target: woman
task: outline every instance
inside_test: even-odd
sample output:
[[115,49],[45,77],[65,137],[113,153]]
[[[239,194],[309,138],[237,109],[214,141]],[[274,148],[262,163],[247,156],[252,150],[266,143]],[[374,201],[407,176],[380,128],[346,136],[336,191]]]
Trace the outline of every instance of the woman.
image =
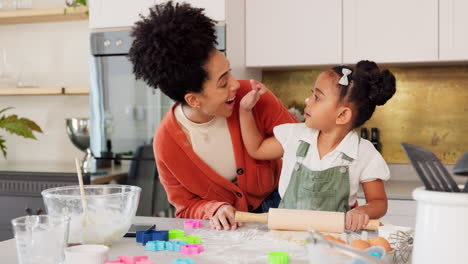
[[[280,159],[269,161],[258,161],[251,158],[243,146],[240,129],[238,112],[240,99],[248,92],[252,90],[253,81],[238,81],[231,75],[229,62],[224,55],[215,48],[216,41],[214,22],[203,14],[203,9],[194,8],[187,4],[174,4],[170,2],[155,6],[150,12],[149,16],[136,23],[133,33],[135,39],[129,54],[136,77],[145,81],[149,86],[159,89],[177,103],[167,113],[156,132],[153,146],[160,179],[168,195],[168,199],[176,208],[176,217],[210,219],[212,228],[228,230],[235,229],[240,225],[234,221],[235,211],[265,212],[270,207],[277,207],[279,200],[277,188],[281,163]],[[259,102],[253,110],[257,125],[263,136],[271,136],[273,128],[278,124],[297,122],[272,93],[267,93]]]

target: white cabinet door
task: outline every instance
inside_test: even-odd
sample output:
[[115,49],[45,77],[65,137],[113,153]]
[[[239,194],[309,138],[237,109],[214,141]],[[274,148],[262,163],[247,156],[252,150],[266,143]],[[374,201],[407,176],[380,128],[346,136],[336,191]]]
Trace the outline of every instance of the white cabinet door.
[[377,62],[425,62],[438,60],[438,0],[343,0],[343,57],[344,63],[355,63],[360,60],[365,59],[373,60]]
[[440,49],[440,60],[447,61],[468,60],[468,17],[467,13],[468,9],[468,1],[464,0],[440,0],[439,10],[440,20],[439,19],[440,27],[440,35],[439,39]]
[[154,5],[155,0],[139,0],[135,1],[121,0],[89,0],[89,28],[96,28],[128,27],[133,25],[139,18],[139,14],[147,14],[150,6]]
[[[216,21],[225,21],[225,0],[178,0],[174,2],[185,2],[189,3],[193,6],[203,8],[205,9],[205,14],[212,19]],[[165,2],[168,0],[156,0],[159,2]]]
[[342,59],[341,51],[342,41],[341,33],[342,29],[341,0],[291,0],[287,1],[271,0],[246,0],[246,66],[256,67],[313,65],[341,63]]
[[[140,14],[145,15],[149,14],[149,8],[160,3],[166,2],[166,0],[136,0],[132,1],[124,0],[90,0],[89,3],[90,14],[89,23],[90,28],[101,28],[124,27],[132,27],[136,21],[140,20]],[[214,20],[219,21],[225,21],[225,0],[179,0],[173,2],[186,2],[191,4],[192,6],[205,8],[205,14]]]

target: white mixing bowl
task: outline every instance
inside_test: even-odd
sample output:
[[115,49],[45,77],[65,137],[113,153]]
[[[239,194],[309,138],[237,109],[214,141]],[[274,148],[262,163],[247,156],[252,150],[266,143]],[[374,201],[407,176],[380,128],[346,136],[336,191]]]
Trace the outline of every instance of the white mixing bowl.
[[83,211],[79,187],[80,186],[76,185],[49,189],[42,191],[45,206],[49,215],[65,215],[71,218],[70,225],[69,244],[100,244],[109,245],[114,241],[120,239],[129,229],[136,212],[138,205],[140,196],[141,188],[136,186],[120,185],[89,185],[84,187],[88,206],[88,215],[87,219],[83,219]]

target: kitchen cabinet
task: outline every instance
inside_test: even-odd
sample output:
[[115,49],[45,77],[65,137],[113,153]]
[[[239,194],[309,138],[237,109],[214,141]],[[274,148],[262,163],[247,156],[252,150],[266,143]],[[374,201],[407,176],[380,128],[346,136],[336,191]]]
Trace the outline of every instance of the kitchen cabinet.
[[468,0],[415,0],[411,1],[399,0],[392,1],[382,0],[311,1],[303,0],[295,0],[285,4],[279,1],[253,0],[246,2],[246,67],[273,67],[306,66],[336,64],[353,64],[363,59],[373,60],[379,63],[404,63],[468,61],[468,16],[464,15],[468,7]]
[[[379,63],[418,62],[438,61],[438,0],[395,0],[391,1],[385,0],[345,0],[343,4],[343,63],[355,63],[360,60],[365,59],[373,60]],[[464,18],[467,22],[468,18]]]
[[[0,241],[12,238],[13,234],[11,226],[11,220],[18,217],[26,215],[26,209],[30,209],[32,214],[45,213],[45,207],[42,200],[41,191],[46,189],[63,186],[77,184],[78,181],[75,173],[32,172],[0,171],[0,210],[2,213],[0,216]],[[85,184],[89,183],[90,179],[89,175],[85,175],[84,180]]]
[[11,224],[11,220],[18,217],[25,216],[27,208],[31,209],[33,214],[37,214],[41,209],[45,214],[45,207],[42,200],[42,197],[12,196],[2,196],[0,202],[0,209],[4,212],[0,218],[0,241],[8,239],[13,238],[13,232]]
[[246,66],[251,67],[290,66],[301,66],[331,64],[339,64],[342,60],[341,50],[342,42],[342,0],[334,0],[325,1],[317,0],[297,0],[285,2],[281,1],[259,0],[247,0],[246,5]]
[[465,14],[468,9],[468,1],[464,0],[439,0],[439,18],[440,28],[439,41],[440,55],[439,59],[442,61],[464,61],[468,60],[468,49],[466,48],[468,45],[468,16]]
[[[164,0],[139,0],[135,1],[119,0],[91,0],[89,3],[90,16],[89,23],[90,28],[101,28],[124,27],[132,27],[136,21],[140,20],[140,14],[146,15],[149,14],[149,8],[157,4],[167,2]],[[193,6],[205,8],[205,14],[209,17],[217,21],[225,21],[225,0],[187,0],[183,1],[181,0],[173,2],[186,2],[192,4]]]
[[[402,200],[388,199],[388,207],[387,214],[380,220],[387,221],[393,225],[401,226],[414,227],[415,226],[416,212],[416,201],[412,200]],[[359,206],[366,204],[365,199],[358,199]]]

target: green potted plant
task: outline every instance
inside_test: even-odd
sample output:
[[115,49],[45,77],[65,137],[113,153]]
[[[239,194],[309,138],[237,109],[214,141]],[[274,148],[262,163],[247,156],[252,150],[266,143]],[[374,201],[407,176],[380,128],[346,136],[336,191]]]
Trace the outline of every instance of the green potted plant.
[[[19,118],[16,114],[8,115],[4,114],[0,116],[0,127],[9,132],[26,138],[36,139],[33,133],[34,130],[39,133],[43,133],[42,132],[41,128],[33,121],[29,119],[25,118]],[[7,156],[7,148],[5,144],[5,139],[0,136],[0,149],[2,152],[5,160]],[[13,107],[8,107],[0,110],[0,114],[12,108]]]
[[[67,7],[71,7],[75,8],[79,6],[87,6],[87,0],[65,0],[65,3]],[[67,8],[64,8],[64,13],[66,16],[67,12]]]
[[73,1],[66,0],[65,2],[68,8],[69,7],[86,6],[87,6],[87,0],[71,0]]

